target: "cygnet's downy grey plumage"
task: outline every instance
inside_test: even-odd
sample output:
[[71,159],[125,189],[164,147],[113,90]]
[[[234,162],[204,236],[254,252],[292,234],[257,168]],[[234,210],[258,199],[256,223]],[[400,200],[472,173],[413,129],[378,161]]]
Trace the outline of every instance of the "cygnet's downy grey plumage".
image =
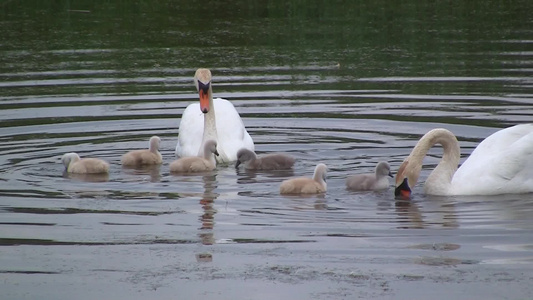
[[67,153],[62,156],[62,162],[66,169],[67,173],[84,174],[103,174],[109,172],[109,164],[105,161],[100,159],[94,158],[85,158],[81,159],[77,153],[71,152],[73,153]]
[[192,173],[210,171],[216,169],[216,162],[215,155],[218,156],[219,154],[217,150],[217,142],[213,140],[208,140],[204,145],[203,157],[195,156],[197,157],[183,157],[174,161],[170,165],[170,173]]
[[129,152],[123,155],[121,161],[123,166],[130,167],[134,167],[152,165],[158,165],[162,163],[162,156],[159,151],[160,142],[160,138],[157,136],[151,136],[149,143],[149,149],[135,150]]
[[391,173],[389,164],[386,162],[379,162],[376,167],[374,173],[352,175],[346,178],[346,187],[348,190],[357,191],[384,190],[389,188],[389,183],[388,176],[393,177],[392,173]]
[[238,168],[242,163],[245,169],[252,170],[284,170],[292,168],[295,162],[295,158],[289,155],[279,153],[263,155],[259,157],[253,151],[243,148],[238,151],[237,156],[237,161],[235,167]]
[[323,193],[327,191],[327,184],[326,182],[327,166],[321,163],[316,166],[314,173],[313,178],[300,177],[296,178],[290,179],[283,181],[280,187],[280,194],[316,194]]

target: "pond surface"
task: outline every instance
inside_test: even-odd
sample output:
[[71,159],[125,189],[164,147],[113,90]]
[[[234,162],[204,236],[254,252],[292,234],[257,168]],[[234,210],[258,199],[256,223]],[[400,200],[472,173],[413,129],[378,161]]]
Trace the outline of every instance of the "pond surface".
[[[201,5],[139,0],[135,1],[55,1],[53,5],[40,1],[5,1],[0,14],[0,285],[4,299],[417,299],[533,299],[533,203],[531,194],[472,197],[429,197],[422,193],[422,183],[442,156],[440,147],[431,150],[411,201],[396,200],[392,192],[346,192],[343,182],[348,175],[371,172],[378,161],[389,161],[394,173],[423,133],[438,127],[448,128],[459,137],[463,162],[481,140],[502,128],[533,121],[533,4],[529,1],[423,4],[415,1],[390,4],[387,0],[348,4],[313,1],[253,2],[237,1],[222,5],[210,0]],[[191,77],[199,66],[212,69],[214,96],[229,99],[235,105],[255,143],[257,153],[286,152],[298,158],[292,172],[249,172],[221,165],[212,173],[196,176],[173,176],[167,170],[173,160],[181,114],[187,105],[199,100]],[[329,166],[327,194],[307,197],[279,196],[280,181],[293,176],[310,176],[319,161]],[[112,164],[109,177],[89,178],[64,175],[60,157],[67,152],[104,159]],[[163,164],[158,168],[139,170],[121,169],[120,156],[129,150],[146,148],[151,135],[160,135]]]

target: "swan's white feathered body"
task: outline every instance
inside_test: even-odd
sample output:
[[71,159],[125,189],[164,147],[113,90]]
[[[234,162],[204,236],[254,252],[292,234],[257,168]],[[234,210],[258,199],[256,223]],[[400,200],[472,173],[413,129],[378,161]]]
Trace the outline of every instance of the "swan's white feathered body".
[[178,157],[197,156],[203,156],[203,150],[201,146],[206,140],[215,140],[217,143],[217,148],[219,155],[216,161],[225,163],[237,160],[237,152],[242,148],[250,149],[251,151],[255,151],[253,140],[247,131],[239,114],[231,102],[222,98],[212,99],[211,76],[210,70],[204,69],[200,69],[196,72],[195,79],[196,86],[200,94],[200,103],[189,104],[183,113],[179,127],[179,132],[178,141],[175,152]]
[[482,195],[516,193],[524,193],[533,192],[533,124],[522,124],[501,130],[491,135],[481,142],[467,159],[455,173],[452,179],[451,186],[451,194],[460,195]]

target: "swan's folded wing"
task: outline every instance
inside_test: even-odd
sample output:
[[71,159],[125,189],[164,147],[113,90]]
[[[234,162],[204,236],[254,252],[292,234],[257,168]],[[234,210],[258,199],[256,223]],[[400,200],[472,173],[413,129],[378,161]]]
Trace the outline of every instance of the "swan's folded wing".
[[509,145],[508,149],[504,153],[496,162],[495,166],[496,166],[494,175],[500,177],[500,179],[506,182],[504,189],[515,190],[523,192],[533,192],[533,131]]
[[453,177],[452,185],[456,193],[461,194],[496,194],[533,192],[533,125],[528,124],[508,128],[513,130],[503,130],[504,134],[503,136],[500,131],[496,138],[489,137],[481,143],[467,160],[457,171]]
[[475,158],[478,153],[483,157],[485,157],[486,153],[490,153],[494,154],[506,151],[510,148],[508,147],[524,137],[528,136],[529,134],[533,133],[533,124],[522,124],[500,130],[491,135],[482,141],[474,150],[470,156]]
[[252,139],[248,133],[239,114],[231,102],[227,100],[219,98],[215,98],[214,101],[216,121],[218,140],[218,147],[220,155],[216,160],[229,161],[235,161],[237,158],[237,152],[242,148],[246,148],[254,152],[254,144]]
[[204,128],[204,116],[200,109],[199,103],[194,103],[187,106],[182,115],[179,127],[179,132],[178,141],[175,152],[177,157],[197,156],[201,146]]

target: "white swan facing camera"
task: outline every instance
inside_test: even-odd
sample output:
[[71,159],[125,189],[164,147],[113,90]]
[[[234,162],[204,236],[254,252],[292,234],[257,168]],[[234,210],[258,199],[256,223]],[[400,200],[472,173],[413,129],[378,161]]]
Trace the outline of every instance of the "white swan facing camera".
[[241,148],[245,148],[254,151],[254,144],[252,139],[247,131],[239,114],[231,102],[222,98],[213,99],[212,90],[212,77],[209,69],[198,69],[195,74],[194,81],[200,99],[199,103],[194,103],[187,106],[183,113],[179,127],[179,132],[178,141],[175,152],[177,157],[198,156],[203,156],[203,149],[202,145],[209,140],[213,140],[217,142],[217,148],[219,155],[216,162],[228,163],[237,160],[237,153]]

